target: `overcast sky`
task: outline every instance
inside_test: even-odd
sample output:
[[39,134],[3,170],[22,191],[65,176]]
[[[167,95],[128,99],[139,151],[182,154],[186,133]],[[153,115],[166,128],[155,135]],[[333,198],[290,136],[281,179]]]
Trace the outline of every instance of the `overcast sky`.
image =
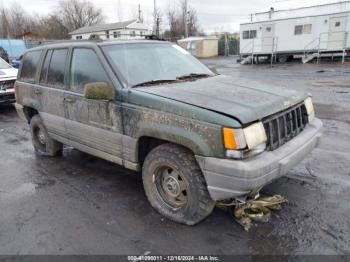
[[[189,6],[197,10],[199,21],[202,29],[207,32],[214,31],[239,31],[239,23],[247,21],[251,13],[268,11],[271,6],[277,9],[287,9],[304,6],[334,2],[342,2],[338,0],[188,0]],[[138,3],[143,11],[145,23],[152,24],[153,4],[154,0],[90,0],[97,6],[103,10],[108,22],[114,22],[119,21],[119,17],[123,20],[133,19],[137,16]],[[17,0],[16,2],[22,5],[23,8],[30,13],[45,14],[55,9],[58,0]],[[171,6],[175,6],[180,5],[181,0],[156,0],[158,8],[159,6],[165,18],[166,10]],[[14,0],[0,0],[0,4],[7,6],[14,2]],[[163,28],[168,25],[164,17]]]

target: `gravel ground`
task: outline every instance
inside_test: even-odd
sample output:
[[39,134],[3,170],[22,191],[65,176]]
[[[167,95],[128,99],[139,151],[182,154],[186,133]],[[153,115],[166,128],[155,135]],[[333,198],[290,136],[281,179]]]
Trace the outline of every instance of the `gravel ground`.
[[228,74],[256,85],[262,82],[307,91],[313,94],[317,115],[324,123],[323,135],[319,147],[304,161],[285,176],[264,189],[265,194],[283,194],[290,202],[280,211],[273,214],[270,223],[254,225],[248,234],[224,211],[216,209],[208,219],[194,227],[183,226],[165,220],[149,206],[144,194],[140,174],[132,172],[115,165],[70,148],[64,150],[63,157],[51,158],[36,156],[32,148],[28,125],[18,118],[12,106],[0,107],[0,254],[143,254],[147,252],[154,254],[277,254],[299,255],[304,254],[350,254],[350,158],[350,87],[350,65],[311,65],[289,64],[271,67],[267,65],[251,66],[239,66],[232,57],[203,60],[208,65],[215,67],[223,74]]

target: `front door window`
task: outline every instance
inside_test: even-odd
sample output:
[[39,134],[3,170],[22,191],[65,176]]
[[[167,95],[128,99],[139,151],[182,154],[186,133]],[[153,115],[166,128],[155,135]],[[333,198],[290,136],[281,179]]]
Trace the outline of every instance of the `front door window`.
[[96,54],[92,49],[82,48],[77,48],[73,50],[71,66],[70,81],[70,90],[79,93],[84,93],[84,87],[87,83],[100,82],[104,82],[109,83],[108,77],[99,60]]

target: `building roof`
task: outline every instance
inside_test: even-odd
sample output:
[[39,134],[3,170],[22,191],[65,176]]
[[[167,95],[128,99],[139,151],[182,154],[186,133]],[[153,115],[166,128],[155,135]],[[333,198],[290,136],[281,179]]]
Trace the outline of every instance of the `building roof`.
[[242,25],[256,23],[271,21],[290,19],[307,17],[327,15],[344,13],[346,12],[350,12],[350,1],[342,1],[338,2],[335,2],[323,4],[299,7],[290,9],[286,9],[276,10],[271,7],[270,11],[252,14],[252,21],[240,24]]
[[99,25],[84,27],[78,29],[69,33],[70,35],[79,34],[89,33],[103,31],[109,30],[122,29],[130,25],[135,22],[137,22],[137,20],[131,20],[129,21],[128,21],[113,23]]

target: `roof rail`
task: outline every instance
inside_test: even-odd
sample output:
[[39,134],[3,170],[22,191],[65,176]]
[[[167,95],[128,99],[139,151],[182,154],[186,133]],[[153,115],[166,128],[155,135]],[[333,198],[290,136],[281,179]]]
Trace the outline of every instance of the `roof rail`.
[[69,43],[84,42],[88,42],[99,43],[104,41],[101,39],[81,39],[75,40],[77,39],[73,39],[71,40],[50,40],[44,41],[43,40],[42,45],[48,45],[64,43]]

